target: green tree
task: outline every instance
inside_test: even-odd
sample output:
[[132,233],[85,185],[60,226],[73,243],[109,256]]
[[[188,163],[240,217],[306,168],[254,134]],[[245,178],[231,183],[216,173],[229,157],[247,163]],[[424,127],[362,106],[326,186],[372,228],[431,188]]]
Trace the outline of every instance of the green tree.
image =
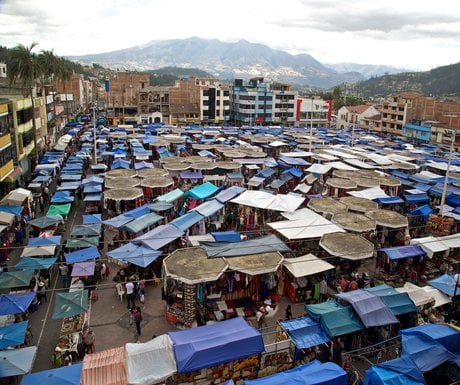
[[28,47],[20,44],[11,49],[8,62],[8,74],[10,86],[19,82],[22,87],[24,96],[29,96],[31,100],[34,148],[35,156],[38,157],[37,136],[37,129],[35,119],[35,107],[33,93],[36,80],[39,79],[42,73],[42,69],[35,53],[31,52],[39,44],[34,42]]

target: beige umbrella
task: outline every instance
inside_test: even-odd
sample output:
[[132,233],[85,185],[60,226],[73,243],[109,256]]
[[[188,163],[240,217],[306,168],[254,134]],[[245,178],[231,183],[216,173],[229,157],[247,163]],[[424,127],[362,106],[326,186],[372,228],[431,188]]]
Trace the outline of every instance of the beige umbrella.
[[374,245],[362,236],[356,234],[343,232],[336,232],[336,233],[323,234],[319,243],[320,246],[331,255],[342,258],[352,260],[359,260],[373,257]]
[[121,200],[131,200],[139,198],[143,196],[143,191],[141,188],[133,187],[131,188],[123,188],[113,189],[107,190],[103,192],[104,198],[104,199]]
[[110,188],[110,189],[123,187],[124,188],[131,187],[135,187],[139,185],[140,185],[140,179],[132,177],[126,176],[125,177],[113,178],[111,178],[105,179],[105,188]]
[[172,143],[178,144],[180,143],[184,143],[186,140],[186,138],[182,136],[176,135],[164,135],[163,137],[167,142]]
[[243,151],[245,152],[247,157],[254,158],[259,158],[266,157],[267,155],[266,153],[259,151],[251,151],[247,150],[249,151]]
[[195,162],[190,165],[190,166],[192,169],[201,170],[211,170],[217,168],[217,167],[216,163],[212,162]]
[[228,161],[224,161],[220,162],[215,162],[217,168],[226,169],[231,169],[231,170],[235,169],[239,169],[241,168],[241,164],[236,162]]
[[184,171],[190,168],[190,165],[186,163],[167,163],[163,165],[163,167],[165,170],[174,171]]
[[198,155],[194,155],[190,156],[181,158],[181,160],[188,163],[203,162],[210,162],[213,160],[211,159],[206,157],[202,157]]
[[411,170],[415,170],[417,169],[417,165],[409,163],[410,162],[401,163],[403,162],[395,162],[391,165],[391,169]]
[[227,158],[243,158],[247,156],[247,154],[243,152],[237,151],[225,151],[224,153],[223,151],[223,156]]
[[171,163],[178,163],[182,162],[182,158],[175,156],[171,156],[173,157],[168,157],[162,158],[161,157],[160,162],[164,164]]
[[111,170],[106,172],[105,177],[106,181],[109,178],[131,177],[133,177],[137,176],[137,172],[135,170],[131,169],[114,169],[116,170]]
[[395,211],[391,210],[379,209],[375,209],[377,210],[372,210],[365,213],[366,216],[372,219],[379,225],[392,228],[400,228],[408,226],[408,221],[407,217],[400,214]]
[[375,221],[361,214],[349,212],[345,213],[337,213],[332,217],[331,222],[337,224],[345,230],[355,232],[365,232],[375,230],[376,226]]
[[228,267],[227,264],[223,258],[208,258],[208,257],[204,249],[200,247],[190,247],[192,248],[178,249],[174,251],[164,259],[163,264],[165,271],[166,277],[170,277],[185,283],[188,284],[192,284],[217,281]]
[[380,174],[373,170],[359,170],[356,172],[359,177],[370,178],[379,178],[380,176]]
[[379,179],[380,185],[393,187],[400,186],[401,184],[400,180],[390,177],[380,177]]
[[357,188],[357,184],[352,180],[343,178],[339,178],[331,177],[333,178],[328,178],[326,181],[326,185],[336,188],[347,189],[352,189]]
[[193,149],[200,150],[207,150],[211,151],[211,150],[216,148],[216,146],[215,145],[203,144],[194,144],[192,145]]
[[351,196],[346,196],[348,197],[343,197],[339,199],[340,201],[341,202],[348,206],[348,209],[354,211],[361,212],[363,213],[372,210],[378,209],[378,203],[368,199],[364,198]]
[[380,185],[379,179],[374,178],[362,177],[352,177],[351,180],[352,180],[360,187],[364,187],[368,188],[381,186]]
[[357,175],[356,172],[357,171],[345,170],[340,170],[337,169],[333,170],[333,176],[339,178],[343,178],[350,179],[355,176]]
[[156,188],[166,187],[170,186],[174,184],[174,181],[169,177],[164,176],[162,177],[149,177],[142,179],[140,183],[141,187]]
[[331,214],[342,213],[347,212],[348,209],[346,205],[332,198],[326,197],[322,198],[314,198],[309,201],[307,205],[309,208],[319,213]]
[[138,176],[142,178],[146,178],[157,177],[166,176],[168,175],[168,171],[164,169],[160,168],[147,168],[138,171]]

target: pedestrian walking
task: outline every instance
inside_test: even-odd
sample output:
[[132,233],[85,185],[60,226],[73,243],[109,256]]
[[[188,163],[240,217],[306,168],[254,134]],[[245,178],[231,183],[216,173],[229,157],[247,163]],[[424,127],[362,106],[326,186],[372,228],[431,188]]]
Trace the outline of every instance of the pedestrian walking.
[[285,312],[285,319],[288,320],[292,319],[292,312],[291,305],[287,305]]
[[69,271],[68,267],[66,263],[61,263],[59,266],[60,276],[61,274],[62,284],[63,288],[68,288],[69,284]]
[[128,309],[130,309],[134,308],[135,304],[134,291],[134,286],[133,282],[130,281],[125,284],[127,299],[127,303]]
[[133,318],[133,322],[135,323],[136,328],[136,332],[139,337],[141,334],[141,329],[140,324],[142,320],[142,315],[141,310],[139,306],[135,306],[132,313]]
[[83,340],[85,347],[85,352],[86,354],[90,354],[95,352],[95,345],[94,347],[95,341],[95,335],[94,331],[90,328],[88,328],[83,331]]

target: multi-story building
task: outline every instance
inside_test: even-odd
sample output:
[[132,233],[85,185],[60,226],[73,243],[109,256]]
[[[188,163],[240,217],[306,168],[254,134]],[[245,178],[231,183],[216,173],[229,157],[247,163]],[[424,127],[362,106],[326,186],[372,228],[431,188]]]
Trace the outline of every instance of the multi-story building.
[[374,117],[379,115],[379,111],[373,106],[367,105],[359,105],[355,106],[344,106],[339,109],[337,113],[337,128],[344,128],[357,127],[366,129],[369,127],[364,127],[366,118]]
[[394,96],[389,100],[383,102],[380,112],[381,114],[381,132],[388,133],[395,135],[402,135],[404,124],[410,120],[410,116],[408,112],[412,107],[417,98],[424,95],[414,92],[405,92]]
[[138,97],[138,114],[140,119],[140,123],[158,123],[162,122],[166,123],[170,123],[170,87],[164,86],[147,86],[140,89]]
[[297,92],[292,90],[291,85],[285,84],[275,84],[277,83],[271,85],[271,89],[273,93],[272,112],[272,123],[276,124],[280,124],[285,126],[290,125],[294,125],[296,122],[296,104]]
[[201,122],[205,124],[228,124],[230,117],[230,86],[221,84],[217,79],[197,78],[196,81],[199,85],[200,89],[200,106]]
[[12,107],[10,102],[6,100],[0,100],[0,197],[2,197],[9,192],[12,182],[13,184],[23,171],[19,167],[15,166],[14,160],[15,158],[15,149],[12,142],[11,132],[13,132],[13,122],[11,109]]
[[306,98],[298,97],[296,100],[296,124],[304,126],[321,127],[325,127],[329,124],[330,104],[326,101],[321,99],[311,98]]

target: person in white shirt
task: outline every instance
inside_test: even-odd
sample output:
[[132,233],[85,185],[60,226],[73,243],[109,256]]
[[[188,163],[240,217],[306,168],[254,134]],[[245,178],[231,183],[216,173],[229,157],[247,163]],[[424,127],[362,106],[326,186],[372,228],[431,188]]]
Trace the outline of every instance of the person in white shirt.
[[133,282],[129,281],[130,282],[127,282],[125,286],[126,288],[127,301],[128,309],[130,309],[134,308],[135,304],[134,291],[134,286]]

